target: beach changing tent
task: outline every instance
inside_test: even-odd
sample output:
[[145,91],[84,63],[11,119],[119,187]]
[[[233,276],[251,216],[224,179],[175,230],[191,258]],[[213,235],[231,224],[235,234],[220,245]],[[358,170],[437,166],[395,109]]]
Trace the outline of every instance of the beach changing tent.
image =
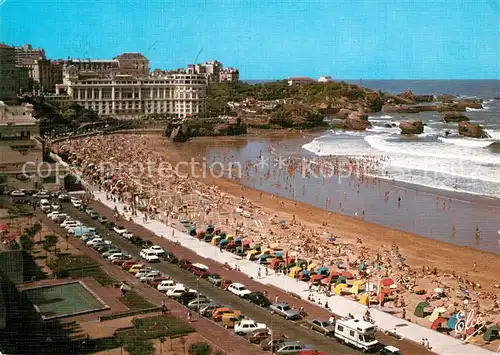
[[425,308],[430,306],[431,305],[427,302],[420,302],[417,306],[414,312],[414,315],[417,317],[423,318],[424,316],[424,310]]
[[289,271],[289,276],[295,278],[297,274],[301,271],[302,271],[302,268],[297,266],[292,267]]
[[500,327],[496,325],[491,325],[484,334],[483,337],[484,340],[489,342],[500,338],[499,331],[500,333]]
[[448,319],[447,323],[447,327],[451,329],[454,329],[456,325],[456,323],[460,320],[459,317],[459,313],[455,313]]
[[447,320],[441,317],[439,317],[435,320],[434,320],[431,326],[431,329],[436,330],[442,328],[447,328]]

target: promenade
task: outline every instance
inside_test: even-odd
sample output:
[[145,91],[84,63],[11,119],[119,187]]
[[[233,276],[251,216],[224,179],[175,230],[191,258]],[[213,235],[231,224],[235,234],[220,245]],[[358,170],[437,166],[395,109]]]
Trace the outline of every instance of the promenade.
[[[257,263],[239,257],[229,252],[221,252],[218,247],[200,241],[183,232],[166,225],[160,221],[152,220],[144,222],[143,215],[139,212],[137,217],[133,217],[133,221],[157,235],[175,242],[179,242],[184,247],[189,249],[204,258],[213,260],[219,263],[227,262],[233,267],[237,265],[243,273],[251,277],[255,281],[268,286],[278,288],[299,295],[303,301],[307,300],[309,293],[307,283],[301,282],[284,275],[279,275],[269,270],[269,275],[258,278],[258,271],[260,267]],[[424,338],[428,339],[434,353],[447,355],[458,354],[494,354],[490,351],[470,344],[464,344],[459,340],[424,327],[414,324],[380,311],[376,307],[369,310],[378,328],[384,331],[394,331],[403,338],[418,343]],[[362,317],[367,308],[359,303],[340,296],[332,296],[328,297],[322,294],[314,294],[314,298],[323,304],[327,302],[333,313],[342,316],[346,316],[350,313],[357,317]],[[123,211],[124,204],[106,199],[106,193],[94,191],[95,198],[111,209],[117,207],[119,211]]]

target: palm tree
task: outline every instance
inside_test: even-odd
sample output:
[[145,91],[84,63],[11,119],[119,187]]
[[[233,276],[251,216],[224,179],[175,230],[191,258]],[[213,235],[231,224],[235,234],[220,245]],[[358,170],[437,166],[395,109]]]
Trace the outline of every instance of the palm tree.
[[58,239],[59,238],[55,235],[47,235],[44,240],[43,247],[44,250],[48,253],[53,246],[54,248],[54,253],[56,256],[57,252],[57,248],[56,246]]

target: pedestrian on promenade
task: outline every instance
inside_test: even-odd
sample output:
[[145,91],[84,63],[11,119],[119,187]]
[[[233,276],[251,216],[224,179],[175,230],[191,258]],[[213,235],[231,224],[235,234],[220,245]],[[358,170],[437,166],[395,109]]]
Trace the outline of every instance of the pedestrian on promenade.
[[189,309],[187,312],[187,318],[189,323],[191,323],[191,312]]
[[268,276],[269,275],[268,272],[268,268],[266,264],[265,269],[265,275]]
[[275,303],[278,303],[279,299],[278,293],[277,295],[276,293],[275,299]]
[[163,314],[167,313],[167,309],[168,310],[166,305],[165,300],[162,300],[162,304],[161,306],[162,310],[162,314]]
[[405,320],[406,320],[406,310],[407,309],[403,308],[402,313],[402,319]]
[[261,277],[261,271],[260,266],[258,270],[258,275],[257,275],[260,280]]

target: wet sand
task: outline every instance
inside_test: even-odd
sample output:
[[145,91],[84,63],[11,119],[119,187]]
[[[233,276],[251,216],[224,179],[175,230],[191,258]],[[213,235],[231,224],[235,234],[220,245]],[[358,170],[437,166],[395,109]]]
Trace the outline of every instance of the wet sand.
[[[240,183],[275,195],[309,204],[333,212],[362,219],[364,213],[364,220],[394,229],[392,233],[410,232],[436,240],[461,246],[465,246],[493,253],[500,254],[500,200],[427,188],[421,186],[378,179],[368,179],[346,174],[330,177],[303,177],[299,170],[291,177],[287,171],[279,171],[275,166],[251,168],[241,179],[233,179]],[[243,137],[218,139],[197,139],[189,143],[189,151],[198,159],[205,157],[208,166],[215,162],[224,162],[224,166],[229,166],[228,160],[241,162],[242,166],[251,163],[256,164],[259,154],[277,165],[279,158],[268,153],[270,145],[275,149],[274,153],[284,157],[297,157],[314,158],[313,154],[301,148],[303,144],[313,138],[299,135],[289,136],[241,139]],[[476,239],[476,227],[479,227],[480,235]],[[389,191],[389,199],[385,199],[385,193]]]

